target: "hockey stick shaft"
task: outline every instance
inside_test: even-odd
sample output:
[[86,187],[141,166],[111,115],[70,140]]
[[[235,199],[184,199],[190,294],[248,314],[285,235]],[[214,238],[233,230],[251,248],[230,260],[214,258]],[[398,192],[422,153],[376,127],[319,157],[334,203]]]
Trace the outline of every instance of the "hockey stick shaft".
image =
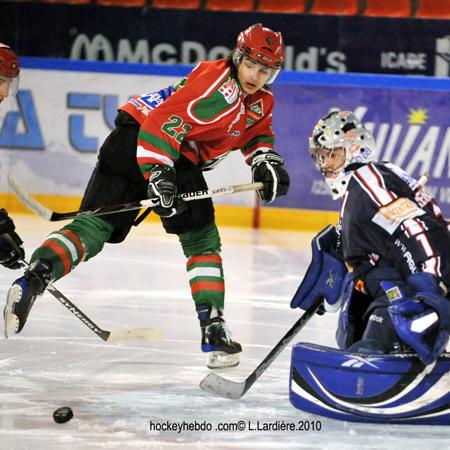
[[253,384],[259,378],[278,356],[289,344],[297,334],[308,322],[316,313],[323,301],[323,299],[319,297],[304,313],[284,336],[280,340],[259,365],[246,379],[246,388],[244,394]]
[[430,177],[428,172],[424,172],[421,176],[417,181],[416,185],[416,189],[424,186],[428,182]]
[[[61,213],[53,211],[43,205],[34,198],[17,182],[12,175],[8,175],[8,183],[11,188],[20,201],[32,211],[44,219],[51,221],[55,221],[68,220],[81,217],[92,217],[107,214],[116,213],[157,206],[158,203],[148,199],[134,201],[120,204],[104,206],[83,210]],[[177,198],[186,201],[200,200],[207,198],[213,198],[234,193],[261,189],[264,185],[261,181],[256,183],[252,183],[198,191],[179,194]]]
[[251,374],[242,382],[235,382],[221,377],[215,373],[210,373],[201,381],[200,386],[205,391],[224,397],[232,399],[239,399],[247,392],[278,356],[283,351],[296,335],[308,322],[315,314],[323,302],[323,298],[318,298],[304,313],[281,339],[272,349],[269,353]]
[[[46,289],[49,292],[65,307],[76,317],[82,322],[105,342],[129,340],[148,340],[159,341],[163,339],[162,331],[155,328],[142,328],[119,331],[109,331],[102,329],[84,313],[61,292],[51,284],[49,284]],[[22,265],[29,268],[29,263],[22,259]]]
[[65,307],[76,317],[95,333],[104,341],[108,341],[111,334],[111,331],[104,330],[99,327],[75,305],[63,294],[57,289],[52,285],[47,286],[47,291],[49,292]]
[[47,289],[52,295],[76,317],[82,322],[105,342],[118,342],[126,340],[140,340],[159,341],[163,340],[163,334],[161,330],[156,328],[140,328],[118,331],[109,331],[101,328],[84,313],[62,293],[52,285],[48,285]]

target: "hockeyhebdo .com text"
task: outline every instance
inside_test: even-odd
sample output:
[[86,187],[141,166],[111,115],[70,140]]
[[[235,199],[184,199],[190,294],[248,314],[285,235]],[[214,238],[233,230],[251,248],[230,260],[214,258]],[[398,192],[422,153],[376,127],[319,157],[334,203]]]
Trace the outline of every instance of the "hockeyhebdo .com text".
[[292,421],[278,420],[272,421],[250,420],[241,420],[226,422],[220,422],[214,423],[206,421],[167,421],[149,421],[149,431],[160,433],[175,433],[179,434],[193,432],[318,432],[322,430],[322,424],[320,420],[306,420]]

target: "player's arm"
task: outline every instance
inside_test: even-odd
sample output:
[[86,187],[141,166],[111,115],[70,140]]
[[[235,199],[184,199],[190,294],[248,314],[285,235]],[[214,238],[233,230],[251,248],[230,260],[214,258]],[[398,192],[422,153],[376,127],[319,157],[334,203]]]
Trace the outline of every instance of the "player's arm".
[[272,112],[273,102],[271,102],[271,106],[265,117],[256,124],[252,126],[246,134],[249,138],[248,143],[241,149],[247,163],[252,167],[252,178],[254,182],[263,182],[264,186],[258,193],[260,197],[268,203],[272,202],[276,198],[282,195],[286,195],[289,189],[290,181],[289,176],[284,167],[284,159],[274,149],[274,135],[272,131]]

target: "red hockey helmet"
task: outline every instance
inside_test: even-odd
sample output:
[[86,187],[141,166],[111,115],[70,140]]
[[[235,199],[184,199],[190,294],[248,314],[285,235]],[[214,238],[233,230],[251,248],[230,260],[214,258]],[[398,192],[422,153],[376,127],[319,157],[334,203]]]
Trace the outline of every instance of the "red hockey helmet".
[[8,78],[14,78],[18,76],[20,72],[19,63],[16,53],[8,46],[4,44],[0,43],[0,76]]
[[0,102],[9,95],[15,95],[17,91],[19,83],[19,77],[20,71],[19,62],[16,53],[7,45],[0,43]]
[[275,32],[268,28],[263,27],[261,23],[258,23],[251,26],[239,34],[236,46],[242,54],[261,64],[276,70],[280,70],[285,58],[284,44],[282,36],[280,32]]

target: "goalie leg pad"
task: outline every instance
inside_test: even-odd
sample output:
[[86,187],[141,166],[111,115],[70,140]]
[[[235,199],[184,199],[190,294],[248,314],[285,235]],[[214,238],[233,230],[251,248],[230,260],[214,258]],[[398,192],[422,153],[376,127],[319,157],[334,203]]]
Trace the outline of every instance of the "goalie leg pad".
[[289,395],[293,406],[303,411],[345,421],[440,425],[450,425],[450,393],[448,388],[450,381],[450,354],[443,354],[433,365],[425,366],[416,355],[408,354],[382,355],[362,355],[308,343],[297,343],[292,350]]

